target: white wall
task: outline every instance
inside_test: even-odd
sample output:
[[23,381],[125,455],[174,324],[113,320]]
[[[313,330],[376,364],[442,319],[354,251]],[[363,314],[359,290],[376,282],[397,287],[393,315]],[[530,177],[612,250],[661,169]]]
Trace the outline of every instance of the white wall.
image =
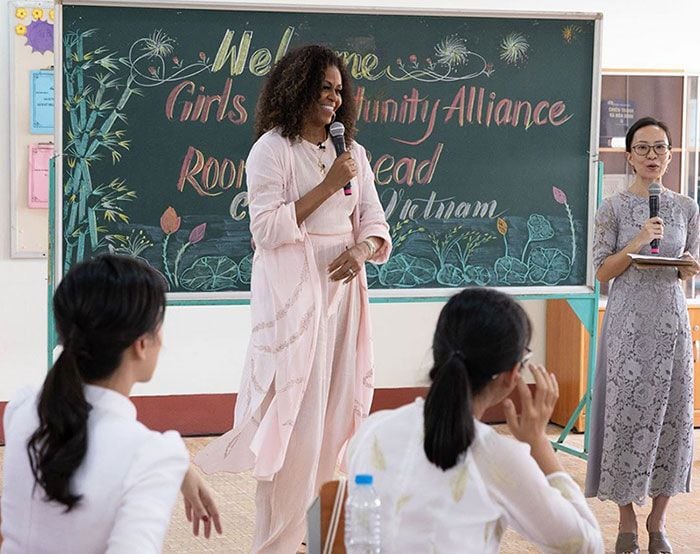
[[[490,10],[603,12],[604,16],[602,67],[607,68],[700,70],[700,34],[696,29],[700,14],[700,1],[688,0],[661,3],[650,0],[626,2],[614,0],[436,0],[430,4],[436,7]],[[136,394],[171,394],[229,392],[237,390],[249,327],[247,306],[231,307],[170,307],[165,324],[165,342],[159,369],[153,381],[137,389]],[[9,168],[9,143],[8,117],[0,120],[0,314],[0,401],[7,400],[15,389],[24,383],[41,381],[46,370],[46,261],[10,259]],[[420,383],[430,362],[429,347],[440,304],[372,304],[378,386],[412,386]],[[7,84],[9,43],[8,26],[3,23],[0,27],[0,97],[0,113],[8,113],[9,101]],[[276,4],[295,5],[299,4],[412,7],[424,9],[425,0],[359,0],[336,2],[306,2],[277,0]],[[530,301],[525,304],[538,332],[533,341],[536,359],[544,360],[544,302]],[[0,22],[9,21],[9,0],[0,0]]]

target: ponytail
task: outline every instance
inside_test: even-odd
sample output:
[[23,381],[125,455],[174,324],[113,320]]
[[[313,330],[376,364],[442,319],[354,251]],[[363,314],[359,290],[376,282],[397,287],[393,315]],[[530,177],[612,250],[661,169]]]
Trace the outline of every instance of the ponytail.
[[37,409],[39,425],[27,442],[27,452],[36,484],[43,488],[48,500],[62,503],[69,512],[83,496],[71,489],[71,481],[86,456],[88,448],[88,419],[91,407],[84,395],[84,384],[99,382],[112,376],[121,364],[124,352],[140,337],[148,333],[156,333],[163,319],[165,304],[165,283],[162,276],[144,262],[125,256],[103,255],[74,266],[65,276],[54,294],[53,303],[57,331],[64,349],[47,375],[39,397]]
[[444,365],[434,367],[430,373],[432,383],[424,404],[424,451],[429,461],[444,470],[449,469],[455,465],[460,455],[465,452],[474,439],[475,427],[472,406],[471,389],[462,353],[454,352]]
[[90,407],[84,396],[82,382],[75,353],[66,347],[62,352],[47,376],[39,398],[38,406],[39,426],[29,439],[27,448],[32,472],[36,481],[44,490],[48,499],[64,504],[67,512],[72,509],[82,496],[71,492],[70,481],[86,455],[87,447],[87,423]]
[[476,429],[473,413],[473,399],[481,394],[498,374],[510,370],[520,361],[531,336],[530,322],[522,307],[510,297],[493,289],[481,288],[468,288],[450,298],[440,313],[433,340],[433,366],[429,374],[432,382],[424,404],[424,451],[429,461],[444,470],[454,467],[475,439]]

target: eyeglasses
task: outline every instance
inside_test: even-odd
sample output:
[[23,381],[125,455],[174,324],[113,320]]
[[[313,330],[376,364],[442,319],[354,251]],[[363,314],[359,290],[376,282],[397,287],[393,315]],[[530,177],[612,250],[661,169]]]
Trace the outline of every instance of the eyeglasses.
[[[528,363],[532,356],[532,351],[529,347],[525,347],[525,353],[523,357],[519,363],[520,363],[521,367],[523,367]],[[500,374],[501,373],[497,373],[497,374],[492,375],[491,379],[494,380],[498,378]]]
[[638,155],[642,157],[646,157],[652,149],[657,156],[663,156],[667,154],[670,150],[670,145],[665,143],[659,143],[652,145],[642,143],[632,146],[631,149]]

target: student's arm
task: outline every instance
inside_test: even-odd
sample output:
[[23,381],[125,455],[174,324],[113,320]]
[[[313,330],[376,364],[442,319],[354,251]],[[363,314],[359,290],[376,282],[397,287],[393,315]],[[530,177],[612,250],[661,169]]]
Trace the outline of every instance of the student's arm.
[[[521,378],[518,384],[521,403],[521,413],[516,415],[513,403],[508,399],[504,404],[508,426],[518,442],[496,435],[485,436],[484,447],[479,453],[486,483],[494,497],[508,514],[512,525],[516,531],[536,544],[546,553],[572,553],[591,554],[603,552],[603,542],[598,525],[579,488],[563,469],[545,435],[545,428],[559,394],[556,379],[541,366],[530,366],[535,382],[534,397]],[[528,456],[527,445],[531,449]]]
[[169,525],[173,508],[177,498],[177,494],[189,465],[189,457],[181,438],[174,431],[149,437],[138,451],[135,459],[125,479],[122,500],[117,512],[115,523],[108,541],[107,554],[148,554],[161,552],[166,531]]

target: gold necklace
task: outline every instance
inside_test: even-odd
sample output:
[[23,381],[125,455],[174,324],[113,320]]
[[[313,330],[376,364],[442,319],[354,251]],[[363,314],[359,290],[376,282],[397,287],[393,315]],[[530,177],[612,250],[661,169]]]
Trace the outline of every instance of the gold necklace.
[[326,164],[322,160],[323,155],[325,152],[325,141],[320,143],[319,143],[315,148],[311,142],[307,141],[310,147],[314,149],[315,161],[321,175],[325,175],[326,171]]

